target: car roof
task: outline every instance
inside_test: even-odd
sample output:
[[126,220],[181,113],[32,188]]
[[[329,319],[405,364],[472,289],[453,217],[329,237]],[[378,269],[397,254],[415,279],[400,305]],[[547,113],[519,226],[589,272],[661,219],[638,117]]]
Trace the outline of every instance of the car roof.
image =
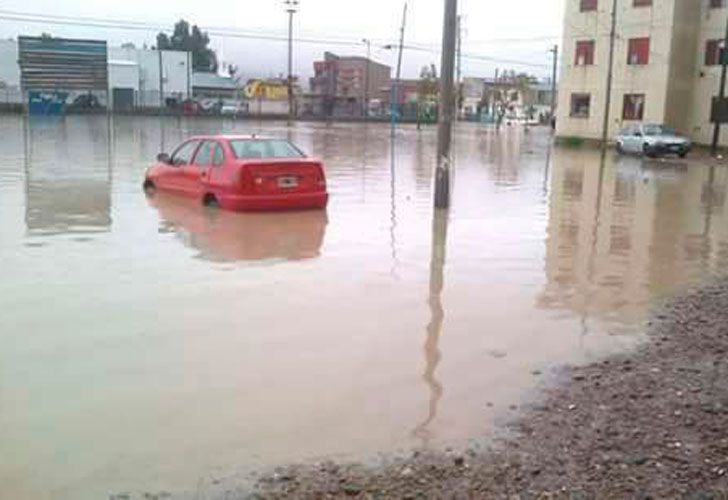
[[276,138],[268,136],[264,136],[256,134],[221,134],[217,135],[197,135],[190,138],[190,140],[224,140],[228,141],[235,140],[276,140]]

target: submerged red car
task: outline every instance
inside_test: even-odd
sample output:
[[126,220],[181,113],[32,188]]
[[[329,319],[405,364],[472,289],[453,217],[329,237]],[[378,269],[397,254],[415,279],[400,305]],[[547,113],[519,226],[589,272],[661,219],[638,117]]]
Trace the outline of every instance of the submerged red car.
[[298,209],[321,209],[326,207],[328,199],[324,169],[320,161],[310,158],[288,141],[280,139],[238,135],[195,136],[178,146],[171,156],[165,153],[159,153],[156,164],[147,170],[143,186],[147,193],[162,190],[193,198],[208,206],[218,206],[224,209],[239,211],[287,210]]

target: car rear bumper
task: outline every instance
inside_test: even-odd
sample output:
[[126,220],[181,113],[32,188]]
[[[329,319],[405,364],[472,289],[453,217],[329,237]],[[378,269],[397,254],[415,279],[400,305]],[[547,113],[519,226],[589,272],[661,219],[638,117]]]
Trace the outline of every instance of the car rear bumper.
[[661,144],[657,145],[650,146],[650,152],[657,154],[685,154],[689,153],[691,149],[691,145],[687,144]]
[[328,202],[328,192],[316,192],[314,193],[293,193],[282,195],[224,195],[219,201],[221,208],[236,211],[278,211],[289,210],[322,209],[326,207]]

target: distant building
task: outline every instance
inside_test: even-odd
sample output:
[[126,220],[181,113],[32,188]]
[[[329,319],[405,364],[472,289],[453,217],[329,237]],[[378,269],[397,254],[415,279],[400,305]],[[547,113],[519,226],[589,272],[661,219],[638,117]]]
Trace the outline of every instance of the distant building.
[[18,63],[18,45],[16,40],[0,40],[0,102],[12,104],[21,104],[23,100],[20,84],[20,69]]
[[[618,0],[613,84],[608,135],[611,139],[623,127],[638,121],[666,123],[700,143],[710,143],[712,132],[710,117],[711,98],[718,94],[721,46],[727,14],[726,0]],[[575,136],[593,139],[601,139],[605,111],[612,2],[603,0],[566,0],[557,134],[561,136]],[[724,136],[721,144],[728,145],[728,136]]]
[[232,77],[219,75],[214,73],[200,72],[194,72],[192,75],[192,93],[193,97],[198,98],[240,99],[240,89],[237,83]]
[[539,120],[545,123],[550,116],[551,107],[552,85],[551,80],[535,81],[527,81],[509,76],[501,75],[495,78],[490,77],[480,78],[467,77],[463,79],[463,107],[462,112],[465,118],[495,117],[499,113],[503,113],[506,118],[516,120]]
[[[250,79],[243,89],[243,95],[247,99],[249,113],[253,115],[287,115],[289,111],[288,84],[287,79]],[[296,103],[301,93],[300,88],[296,80],[294,81],[293,90],[294,96]]]
[[[186,51],[161,51],[128,47],[108,47],[109,83],[111,105],[116,109],[127,109],[131,107],[158,107],[162,103],[180,102],[188,97],[191,90],[191,59]],[[160,66],[162,78],[160,82]],[[160,100],[160,84],[162,96]]]
[[311,114],[325,116],[363,116],[365,112],[367,95],[370,102],[380,99],[382,90],[390,88],[391,70],[389,66],[358,56],[338,56],[329,52],[325,52],[324,60],[314,62],[314,75],[310,80],[310,94],[309,103],[310,109],[304,110]]

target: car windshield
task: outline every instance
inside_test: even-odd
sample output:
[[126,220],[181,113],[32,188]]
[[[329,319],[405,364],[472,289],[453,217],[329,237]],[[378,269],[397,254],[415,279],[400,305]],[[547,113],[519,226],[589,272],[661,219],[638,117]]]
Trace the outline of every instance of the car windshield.
[[236,157],[240,159],[261,158],[299,158],[304,157],[303,153],[290,143],[284,140],[231,140],[230,144]]
[[644,125],[644,131],[645,135],[649,136],[670,135],[676,135],[675,131],[669,127],[662,125]]

